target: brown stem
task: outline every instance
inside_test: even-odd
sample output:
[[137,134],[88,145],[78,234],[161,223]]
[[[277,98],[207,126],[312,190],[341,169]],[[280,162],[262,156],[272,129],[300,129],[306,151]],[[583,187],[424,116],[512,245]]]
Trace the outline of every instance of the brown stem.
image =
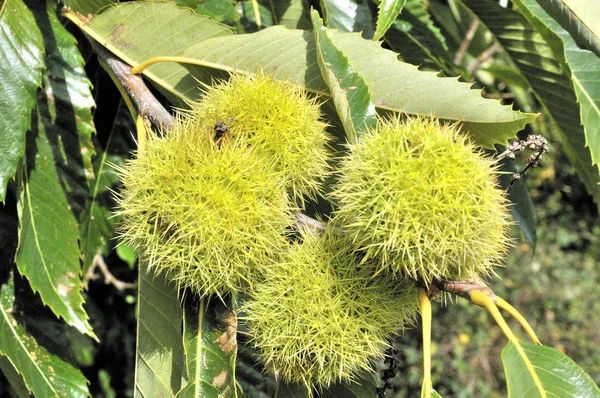
[[149,90],[141,77],[131,73],[131,67],[116,57],[93,39],[89,37],[88,38],[94,51],[110,70],[125,90],[127,94],[132,101],[135,108],[145,121],[148,121],[164,130],[171,130],[172,126],[172,118],[169,113]]

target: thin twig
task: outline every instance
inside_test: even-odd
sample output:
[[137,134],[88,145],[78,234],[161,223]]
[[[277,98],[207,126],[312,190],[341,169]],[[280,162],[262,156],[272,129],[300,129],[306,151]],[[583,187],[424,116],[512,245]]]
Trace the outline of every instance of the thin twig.
[[516,152],[527,150],[532,150],[533,152],[528,158],[526,167],[519,173],[514,173],[509,184],[509,188],[526,173],[529,169],[537,167],[540,163],[543,157],[543,154],[549,152],[549,145],[547,140],[540,135],[529,135],[526,140],[516,141],[510,144],[505,151],[496,156],[496,163],[506,158],[513,160],[516,158]]
[[86,280],[97,280],[100,276],[94,273],[95,269],[98,268],[104,277],[105,284],[109,284],[114,286],[118,290],[121,292],[127,289],[137,289],[137,283],[132,283],[124,282],[118,279],[109,271],[101,253],[97,253],[93,259],[92,264],[89,268],[86,273]]
[[465,56],[466,52],[472,41],[479,24],[479,21],[476,19],[474,19],[471,24],[459,49],[456,54],[454,61],[455,64],[458,65],[462,62],[463,57]]
[[467,69],[471,76],[481,65],[483,63],[501,51],[502,47],[496,42],[478,56],[478,58],[469,65]]

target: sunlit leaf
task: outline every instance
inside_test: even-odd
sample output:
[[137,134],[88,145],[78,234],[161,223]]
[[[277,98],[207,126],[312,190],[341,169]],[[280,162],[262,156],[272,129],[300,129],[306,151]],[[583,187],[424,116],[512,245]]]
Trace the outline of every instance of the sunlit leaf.
[[33,290],[39,294],[43,302],[50,307],[55,314],[83,333],[95,337],[83,307],[80,255],[78,244],[78,221],[88,189],[85,170],[91,149],[90,137],[92,130],[90,109],[93,104],[89,90],[89,81],[79,78],[82,74],[81,58],[73,46],[74,40],[56,18],[56,3],[50,3],[47,11],[44,4],[39,5],[35,12],[48,20],[43,29],[53,29],[45,34],[44,39],[48,59],[56,59],[60,61],[49,64],[49,71],[44,75],[42,92],[37,96],[37,108],[31,132],[27,139],[26,161],[21,171],[19,203],[20,217],[19,246],[16,257],[18,271],[27,278]]
[[[519,6],[519,10],[535,28],[540,34],[552,50],[555,57],[561,65],[567,76],[571,81],[578,104],[580,118],[585,135],[585,144],[588,148],[592,161],[596,165],[600,164],[600,61],[593,53],[579,48],[567,32],[540,7],[535,1],[527,0],[523,1],[519,0],[515,3]],[[568,141],[578,141],[582,139],[569,134]],[[598,168],[592,169],[588,163],[587,168],[598,173]],[[579,123],[577,127],[581,129]],[[585,149],[580,149],[586,153]]]
[[377,18],[376,28],[373,39],[378,40],[382,37],[389,28],[400,13],[406,2],[406,0],[381,0],[378,7],[379,12]]
[[503,350],[501,355],[507,379],[508,398],[526,397],[530,398],[559,396],[563,398],[574,397],[600,397],[600,390],[586,373],[566,355],[551,347],[542,346],[521,342],[517,344],[510,342]]
[[41,74],[44,67],[44,52],[42,35],[31,12],[25,5],[22,0],[5,0],[0,6],[0,73],[2,80],[0,86],[0,119],[0,174],[0,202],[4,202],[8,181],[15,176],[19,160],[23,157],[25,150],[25,135],[31,126],[31,111],[35,104],[36,91],[41,84]]
[[91,19],[91,16],[103,8],[115,3],[119,0],[63,0],[65,6],[71,8],[73,11],[81,14],[83,18],[87,18]]
[[[173,3],[129,2],[114,5],[103,10],[101,14],[95,16],[83,30],[89,34],[126,62],[134,65],[156,56],[178,55],[185,48],[206,38],[234,34],[230,27],[218,23],[205,16],[200,16],[188,8],[178,7]],[[174,63],[163,63],[151,67],[145,73],[170,100],[174,105],[186,107],[181,98],[198,99],[198,81],[187,72],[186,68]],[[210,77],[205,75],[204,80],[210,83]]]
[[351,143],[357,142],[363,132],[369,129],[374,129],[377,124],[377,120],[375,108],[369,88],[362,77],[352,69],[346,56],[339,50],[335,46],[330,39],[321,19],[315,10],[311,14],[314,27],[315,40],[317,45],[317,59],[323,76],[330,90],[335,107],[346,132],[347,141]]
[[600,9],[597,0],[538,0],[539,5],[564,28],[565,28],[574,39],[580,46],[593,52],[600,58]]

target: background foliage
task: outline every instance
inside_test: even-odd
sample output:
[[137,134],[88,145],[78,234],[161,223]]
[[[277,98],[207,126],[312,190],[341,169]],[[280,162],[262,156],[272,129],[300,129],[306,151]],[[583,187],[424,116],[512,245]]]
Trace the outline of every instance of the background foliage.
[[[231,332],[236,315],[218,301],[179,301],[172,285],[137,268],[133,252],[125,246],[115,247],[111,189],[119,189],[115,170],[135,149],[133,113],[144,111],[133,105],[99,51],[105,48],[133,66],[153,56],[181,55],[196,60],[196,65],[164,63],[151,66],[144,74],[163,105],[185,106],[186,101],[199,99],[197,79],[208,83],[234,69],[272,68],[278,77],[295,80],[322,98],[335,135],[351,140],[375,119],[373,111],[431,115],[450,121],[460,120],[478,144],[501,151],[509,139],[533,133],[545,135],[553,146],[544,163],[511,188],[516,247],[492,284],[494,291],[520,309],[533,325],[543,343],[564,352],[580,364],[597,384],[600,380],[598,297],[600,228],[598,222],[600,135],[600,34],[592,0],[436,1],[293,0],[285,1],[183,0],[159,2],[64,1],[79,17],[71,21],[61,16],[62,5],[52,1],[3,0],[0,4],[0,373],[0,396],[118,396],[165,395],[229,394],[237,389],[250,397],[306,395],[295,385],[278,385],[271,375],[262,373],[255,353],[244,345],[243,333],[237,334],[239,346],[224,350],[221,341],[237,342]],[[506,340],[482,309],[461,300],[434,307],[434,387],[443,396],[503,396],[506,388],[500,355]],[[397,340],[397,369],[387,396],[415,396],[421,392],[421,345],[418,328]],[[327,397],[374,396],[381,381],[379,375],[363,375],[361,385],[337,385],[320,394]],[[207,351],[215,352],[222,366],[193,378],[198,360]],[[225,384],[214,384],[215,370],[232,373]],[[525,168],[526,156],[504,166],[516,172]],[[358,95],[348,95],[348,88],[356,86]]]

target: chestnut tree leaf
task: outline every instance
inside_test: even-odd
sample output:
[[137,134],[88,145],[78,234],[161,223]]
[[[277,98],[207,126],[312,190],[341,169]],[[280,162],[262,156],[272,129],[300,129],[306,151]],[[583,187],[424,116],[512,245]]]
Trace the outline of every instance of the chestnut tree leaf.
[[155,275],[147,271],[147,264],[142,263],[139,267],[138,289],[138,312],[136,358],[135,381],[135,397],[149,397],[153,396],[174,397],[181,388],[185,362],[182,341],[182,311],[174,283],[168,283],[163,274]]
[[363,37],[367,39],[373,38],[374,33],[371,12],[367,2],[360,0],[322,0],[321,4],[324,16],[325,24],[327,27],[345,32],[361,32]]
[[591,51],[600,57],[600,9],[596,0],[537,0],[538,4],[555,20],[567,31],[580,47]]
[[184,301],[184,326],[183,339],[186,358],[187,383],[177,394],[178,398],[188,398],[202,397],[213,398],[235,396],[236,392],[235,367],[237,348],[236,334],[237,330],[237,317],[230,298],[221,299],[219,297],[200,299],[188,295]]
[[276,24],[282,25],[292,29],[302,29],[307,30],[311,28],[311,24],[307,7],[302,0],[289,0],[287,1],[269,0],[272,9]]
[[600,390],[589,376],[574,362],[567,356],[554,348],[522,342],[509,342],[502,351],[501,355],[507,379],[508,397],[513,398],[526,396],[531,398],[552,396],[569,397],[600,397]]
[[[569,35],[559,37],[531,12],[529,7],[534,7],[537,13],[543,13],[543,10],[527,1],[527,5],[519,0],[515,1],[525,15],[501,7],[492,1],[486,0],[466,0],[465,5],[469,7],[493,34],[509,56],[519,72],[529,83],[534,94],[546,111],[546,116],[552,120],[567,156],[596,203],[600,205],[600,174],[596,163],[600,155],[600,61],[590,52],[578,49],[573,42],[563,42]],[[556,56],[564,50],[571,58]]]
[[[0,288],[0,354],[7,358],[9,362],[20,375],[27,389],[37,397],[53,397],[57,396],[78,397],[89,397],[89,392],[86,380],[81,371],[56,356],[51,354],[31,336],[13,315],[13,309],[15,298],[15,294],[13,277],[11,274],[9,278]],[[5,370],[3,360],[0,365]]]
[[371,100],[372,96],[363,78],[353,70],[344,54],[336,48],[330,39],[321,19],[314,9],[311,15],[317,50],[317,58],[322,75],[328,86],[337,112],[344,128],[348,142],[356,143],[362,133],[368,129],[374,129],[377,124],[377,119],[375,107]]
[[406,0],[380,0],[378,8],[378,14],[377,19],[376,28],[373,39],[377,40],[381,39],[396,19],[402,10],[406,3]]
[[20,220],[19,245],[16,256],[16,262],[19,272],[27,278],[32,289],[39,294],[43,302],[51,308],[54,313],[81,332],[95,338],[83,306],[78,224],[85,199],[89,192],[86,177],[92,147],[90,137],[94,130],[90,109],[94,104],[90,90],[90,85],[83,71],[83,61],[75,45],[75,40],[59,21],[56,15],[57,4],[49,1],[46,9],[45,3],[36,3],[34,10],[37,23],[43,31],[49,70],[43,76],[43,89],[38,95],[31,133],[27,138],[26,159],[20,173],[19,216]]
[[[213,37],[233,34],[232,28],[216,22],[205,16],[198,15],[188,8],[178,7],[173,3],[153,2],[128,2],[118,4],[105,8],[88,23],[79,25],[85,32],[127,63],[135,65],[155,56],[170,56],[179,55],[183,49],[202,40]],[[197,78],[210,83],[210,76],[206,74],[202,76],[191,76],[184,67],[175,63],[162,63],[150,67],[145,74],[174,105],[182,107],[187,106],[182,99],[196,99],[199,91]]]
[[0,203],[4,203],[8,181],[15,176],[18,164],[25,152],[25,140],[26,132],[31,128],[31,112],[35,104],[36,91],[41,84],[41,75],[44,68],[44,52],[42,34],[37,26],[32,13],[25,5],[22,0],[4,0],[0,5],[0,72],[2,79],[0,89],[0,122]]

